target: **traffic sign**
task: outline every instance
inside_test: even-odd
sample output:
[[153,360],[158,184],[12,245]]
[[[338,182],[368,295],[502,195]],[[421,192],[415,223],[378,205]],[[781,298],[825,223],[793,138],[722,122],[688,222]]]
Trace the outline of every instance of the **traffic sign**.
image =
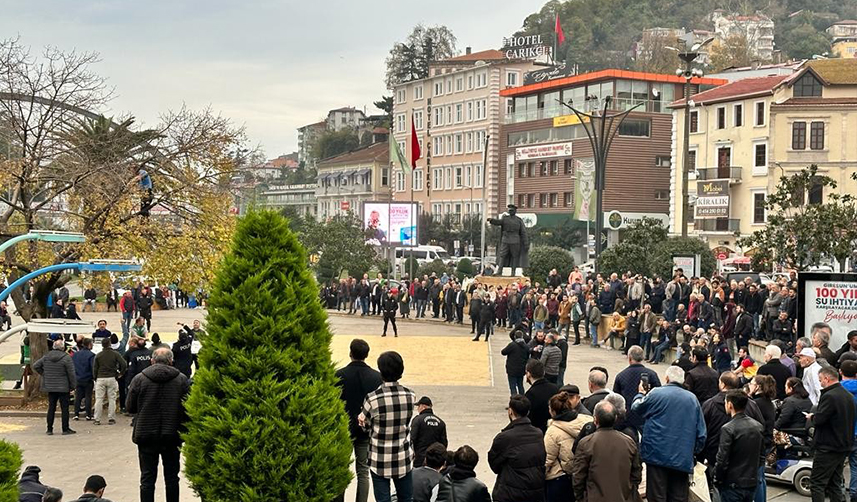
[[350,202],[348,201],[341,201],[340,206],[341,210],[344,211],[348,211],[350,208]]
[[720,261],[726,260],[728,257],[726,253],[722,253],[722,252],[717,255],[717,259]]

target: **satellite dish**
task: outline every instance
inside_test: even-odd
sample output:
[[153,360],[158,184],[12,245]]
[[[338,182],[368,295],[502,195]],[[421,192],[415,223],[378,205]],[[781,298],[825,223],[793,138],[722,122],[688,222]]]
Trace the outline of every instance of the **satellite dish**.
[[657,98],[660,94],[660,90],[657,88],[652,88],[652,93],[653,97]]

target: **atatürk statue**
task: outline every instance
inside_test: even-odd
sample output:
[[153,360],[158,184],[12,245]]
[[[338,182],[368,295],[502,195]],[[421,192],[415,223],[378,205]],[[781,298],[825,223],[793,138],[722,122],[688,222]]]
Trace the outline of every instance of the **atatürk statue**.
[[510,204],[507,211],[500,219],[490,218],[487,221],[493,225],[500,226],[502,232],[500,246],[498,252],[498,265],[502,271],[503,267],[511,267],[513,274],[517,273],[516,270],[528,266],[528,256],[529,242],[526,232],[526,228],[522,219],[516,215],[517,209],[516,205]]

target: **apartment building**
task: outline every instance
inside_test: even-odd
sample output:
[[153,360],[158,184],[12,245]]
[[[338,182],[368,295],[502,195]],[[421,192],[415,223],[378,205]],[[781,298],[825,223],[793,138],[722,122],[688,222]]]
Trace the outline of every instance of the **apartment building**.
[[268,209],[277,210],[288,208],[292,209],[301,216],[315,218],[318,210],[316,196],[316,184],[280,185],[273,183],[260,186],[260,191],[257,201],[258,206]]
[[[766,220],[765,199],[775,188],[781,177],[791,175],[812,164],[818,164],[820,172],[836,180],[840,194],[857,192],[857,183],[850,177],[857,169],[857,142],[849,140],[857,131],[857,59],[830,59],[805,62],[796,73],[739,80],[693,96],[690,114],[690,180],[688,192],[692,203],[700,195],[697,190],[699,180],[728,182],[728,206],[723,217],[696,219],[690,231],[703,238],[721,254],[742,253],[751,255],[753,250],[739,249],[736,240],[764,227]],[[672,169],[670,209],[671,231],[680,232],[681,183],[684,143],[681,133],[673,135],[673,156],[677,161]],[[674,109],[674,131],[683,131],[685,117],[682,99],[670,106]],[[821,203],[826,195],[819,185],[804,194],[807,204]]]
[[715,28],[714,32],[718,43],[722,43],[733,37],[741,37],[746,40],[751,56],[761,61],[772,61],[774,53],[774,34],[775,22],[770,18],[760,13],[751,15],[727,14],[724,10],[717,9],[710,16]]
[[[659,219],[667,225],[669,205],[672,125],[671,110],[666,106],[683,93],[684,79],[676,76],[617,70],[604,70],[501,91],[501,96],[510,100],[510,110],[501,129],[500,154],[503,163],[500,170],[499,198],[492,211],[501,212],[507,204],[516,203],[520,212],[534,214],[539,225],[585,227],[586,222],[573,220],[575,182],[579,167],[593,165],[593,152],[586,132],[576,115],[560,103],[572,103],[575,108],[585,111],[601,110],[608,97],[610,110],[623,111],[637,106],[618,127],[607,161],[603,209],[606,228],[612,229],[607,238],[614,243],[619,240],[618,232],[629,222],[644,217]],[[700,87],[718,85],[725,81],[709,79],[693,79],[692,93]]]
[[412,119],[419,139],[422,155],[412,177],[401,171],[393,172],[393,198],[398,201],[414,201],[420,204],[421,211],[439,219],[450,214],[457,223],[468,214],[481,215],[485,200],[496,206],[500,187],[499,164],[500,125],[506,112],[507,100],[499,95],[501,90],[522,85],[524,74],[535,68],[532,61],[507,59],[502,51],[492,50],[473,52],[468,48],[465,55],[431,63],[428,78],[403,83],[395,87],[392,140],[397,141],[402,151],[411,159],[410,139]]
[[302,127],[298,128],[298,161],[310,165],[314,164],[314,160],[312,157],[312,146],[320,135],[327,131],[327,120],[306,125]]
[[372,201],[391,201],[391,185],[389,159],[389,144],[384,141],[356,150],[326,159],[318,162],[318,181],[315,190],[318,218],[325,219],[350,212],[357,214],[362,218],[362,210],[363,202]]

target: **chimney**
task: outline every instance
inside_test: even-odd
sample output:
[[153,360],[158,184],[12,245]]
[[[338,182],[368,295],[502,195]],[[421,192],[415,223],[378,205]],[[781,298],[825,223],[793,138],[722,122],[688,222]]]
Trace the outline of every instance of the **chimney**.
[[470,55],[472,52],[472,48],[468,46],[467,48],[466,46],[465,53],[466,55]]

